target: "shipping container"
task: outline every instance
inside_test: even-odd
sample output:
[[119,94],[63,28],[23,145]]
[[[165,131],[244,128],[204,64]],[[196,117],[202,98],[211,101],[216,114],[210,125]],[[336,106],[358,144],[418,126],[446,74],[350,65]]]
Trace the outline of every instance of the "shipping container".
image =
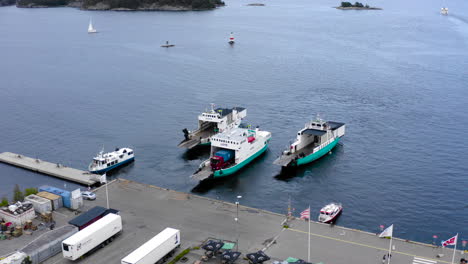
[[108,209],[105,208],[100,206],[96,206],[81,214],[68,222],[68,223],[77,227],[81,230],[103,217]]
[[51,201],[53,210],[57,210],[59,208],[63,207],[63,201],[61,196],[49,192],[43,191],[39,192],[36,195],[47,199]]
[[171,256],[174,252],[176,248],[180,247],[180,231],[176,229],[170,228],[166,228],[161,232],[121,260],[121,264],[147,264],[162,263],[166,258]]
[[25,201],[26,201],[30,202],[33,206],[35,211],[39,213],[47,212],[51,212],[53,210],[51,201],[45,198],[33,194],[26,197],[25,196]]
[[75,198],[71,198],[71,207],[69,208],[76,210],[82,207],[83,205],[83,197],[81,196]]
[[64,257],[71,260],[75,260],[82,256],[96,247],[107,241],[112,241],[116,235],[120,233],[122,229],[122,221],[120,216],[115,214],[108,214],[92,224],[86,228],[73,235],[62,242],[62,252]]
[[41,263],[54,256],[61,252],[62,246],[62,241],[68,238],[74,234],[78,232],[78,228],[74,226],[70,225],[66,225],[61,227],[47,232],[43,234],[21,249],[21,251],[27,254],[30,258],[33,264],[37,264]]
[[44,191],[52,193],[58,195],[62,197],[63,205],[64,207],[71,208],[71,192],[66,190],[65,190],[50,186],[42,186],[38,188],[40,192]]

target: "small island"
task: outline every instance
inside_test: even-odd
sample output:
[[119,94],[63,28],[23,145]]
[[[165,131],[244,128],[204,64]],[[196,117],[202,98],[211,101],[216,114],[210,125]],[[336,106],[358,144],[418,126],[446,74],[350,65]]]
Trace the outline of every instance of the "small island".
[[63,6],[76,7],[85,10],[103,10],[126,11],[184,11],[209,10],[224,5],[223,0],[17,0],[16,5],[23,8],[48,7],[54,7]]
[[359,2],[355,2],[355,4],[353,4],[349,2],[341,2],[341,6],[337,7],[335,7],[336,9],[347,10],[383,10],[380,8],[374,7],[370,7],[368,4],[364,5],[363,4]]

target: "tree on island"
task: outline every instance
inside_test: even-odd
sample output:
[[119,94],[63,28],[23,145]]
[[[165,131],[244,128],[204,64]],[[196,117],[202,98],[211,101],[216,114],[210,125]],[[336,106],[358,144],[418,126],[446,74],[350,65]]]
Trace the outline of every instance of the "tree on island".
[[345,7],[343,8],[350,7],[366,8],[370,8],[369,5],[366,4],[365,7],[362,3],[358,2],[355,2],[354,6],[351,2],[341,2],[341,7]]

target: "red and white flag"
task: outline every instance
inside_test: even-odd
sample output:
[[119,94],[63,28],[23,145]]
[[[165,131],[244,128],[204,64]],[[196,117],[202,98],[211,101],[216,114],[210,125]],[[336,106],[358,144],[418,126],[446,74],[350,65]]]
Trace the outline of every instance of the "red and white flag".
[[441,242],[441,243],[443,247],[452,245],[456,245],[458,236],[458,234],[452,237],[447,240]]
[[300,213],[301,217],[300,215],[300,219],[310,219],[310,207],[304,210],[304,211]]

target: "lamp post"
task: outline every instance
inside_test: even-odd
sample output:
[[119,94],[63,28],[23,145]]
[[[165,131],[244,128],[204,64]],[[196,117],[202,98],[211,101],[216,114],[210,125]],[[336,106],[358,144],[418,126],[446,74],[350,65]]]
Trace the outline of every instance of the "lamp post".
[[237,253],[239,251],[238,247],[239,241],[239,199],[240,199],[243,197],[239,195],[237,196],[236,205],[236,219],[235,217],[236,225],[236,249]]

